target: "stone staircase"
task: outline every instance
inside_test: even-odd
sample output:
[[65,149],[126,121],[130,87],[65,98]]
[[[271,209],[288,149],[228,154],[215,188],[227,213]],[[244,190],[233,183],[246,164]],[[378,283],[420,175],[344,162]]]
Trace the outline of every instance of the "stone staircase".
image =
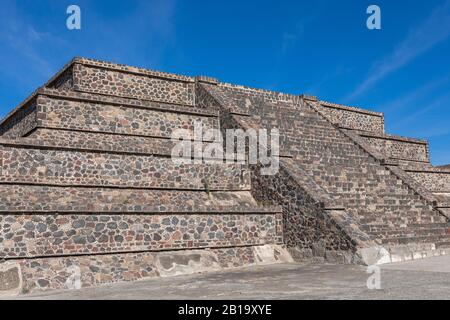
[[[384,120],[379,114],[349,107],[323,111],[324,107],[330,109],[330,104],[322,104],[314,99],[305,98],[303,102],[297,102],[295,98],[282,100],[270,96],[267,92],[226,85],[216,87],[210,85],[205,88],[216,98],[217,103],[227,106],[230,113],[235,115],[236,121],[243,121],[243,114],[252,119],[257,127],[278,127],[281,134],[281,150],[290,153],[293,157],[293,162],[316,184],[329,196],[332,206],[343,209],[371,239],[375,240],[389,256],[378,260],[383,261],[397,261],[450,252],[448,244],[450,239],[448,220],[441,203],[435,203],[435,198],[416,189],[388,166],[385,159],[375,154],[380,151],[394,155],[392,144],[385,145],[382,149],[365,145],[354,139],[349,131],[355,130],[360,137],[371,134],[360,130],[366,128],[383,132],[376,135],[379,139],[387,139],[393,136],[384,135]],[[397,148],[397,153],[402,153],[404,162],[411,155],[422,155],[429,171],[435,173],[429,161],[426,143],[412,139],[397,139],[397,143],[407,143]],[[418,153],[408,147],[413,143],[425,149],[422,153]],[[433,193],[432,184],[428,185],[419,179],[414,179],[427,189]],[[440,187],[447,186],[446,178],[450,176],[441,177]],[[335,113],[341,112],[354,113],[349,116]],[[362,119],[356,118],[354,114],[363,115]],[[443,169],[435,169],[444,176]],[[404,175],[410,177],[407,170]],[[318,239],[311,239],[312,243]]]
[[[76,57],[47,83],[6,116],[0,125],[0,296],[52,289],[70,289],[154,277],[220,270],[251,265],[309,259],[332,262],[370,264],[412,259],[450,253],[450,237],[448,221],[450,206],[449,169],[433,167],[429,161],[428,142],[385,134],[383,114],[324,102],[308,96],[296,96],[223,83],[213,78],[181,76]],[[172,150],[178,141],[170,138],[179,129],[187,130],[192,152],[184,160],[194,160],[195,146],[207,147],[214,141],[195,135],[195,123],[200,121],[205,128],[228,129],[280,129],[280,167],[277,175],[267,176],[260,174],[261,165],[210,159],[198,162],[178,163],[172,160]]]

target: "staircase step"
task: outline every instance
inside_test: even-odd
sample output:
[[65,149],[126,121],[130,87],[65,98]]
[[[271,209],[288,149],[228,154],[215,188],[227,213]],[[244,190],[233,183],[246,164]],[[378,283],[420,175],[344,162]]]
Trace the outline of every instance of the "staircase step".
[[402,229],[411,230],[418,230],[439,229],[445,229],[449,226],[445,223],[436,223],[414,224],[410,224],[402,226],[401,228],[390,225],[384,224],[378,223],[380,224],[370,224],[362,225],[363,230],[379,232],[387,231],[404,230]]
[[386,238],[380,240],[384,244],[398,244],[419,243],[438,243],[442,241],[442,237],[440,236],[416,236],[412,237],[406,237]]
[[437,243],[436,246],[436,247],[441,248],[450,248],[450,241],[441,241]]
[[394,228],[390,230],[374,231],[369,231],[370,234],[376,236],[378,239],[389,238],[389,239],[396,238],[423,237],[426,236],[439,236],[446,237],[446,229],[441,228],[425,229],[418,229],[406,228],[400,229]]
[[384,248],[388,250],[388,254],[383,256],[379,263],[392,263],[408,261],[421,259],[440,256],[446,255],[450,255],[450,248],[444,246],[440,247],[439,244],[433,243],[423,243],[394,244],[384,245]]
[[433,219],[433,217],[425,216],[420,218],[413,216],[412,217],[404,216],[389,217],[381,215],[374,215],[374,217],[360,217],[359,222],[363,225],[367,225],[376,224],[374,225],[383,224],[388,224],[390,223],[394,225],[399,224],[405,224],[409,225],[413,224],[430,223],[444,223],[444,219],[442,216],[438,219]]

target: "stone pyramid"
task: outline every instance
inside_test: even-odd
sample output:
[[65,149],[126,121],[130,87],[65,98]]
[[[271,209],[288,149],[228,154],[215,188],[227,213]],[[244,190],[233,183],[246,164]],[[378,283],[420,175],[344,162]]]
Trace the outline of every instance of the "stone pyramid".
[[[320,262],[371,264],[422,258],[450,253],[450,168],[433,167],[430,163],[427,141],[385,134],[383,114],[362,109],[325,102],[309,95],[292,95],[228,84],[209,77],[188,77],[76,57],[57,74],[5,117],[0,128],[0,295],[27,293],[38,290],[69,289],[154,277],[220,270],[251,265],[308,260]],[[280,129],[279,172],[275,175],[261,175],[261,165],[212,159],[188,164],[174,163],[171,156],[175,141],[170,137],[179,129],[192,131],[198,121],[207,127],[221,130],[234,129]],[[213,141],[195,135],[189,138],[205,149]]]

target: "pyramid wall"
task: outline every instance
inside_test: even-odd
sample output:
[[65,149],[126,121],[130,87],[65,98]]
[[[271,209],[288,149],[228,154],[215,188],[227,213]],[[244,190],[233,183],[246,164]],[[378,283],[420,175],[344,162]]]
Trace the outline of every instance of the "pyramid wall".
[[[76,58],[0,122],[0,260],[0,296],[42,290],[71,288],[78,283],[85,287],[120,281],[226,269],[251,265],[299,260],[303,261],[369,264],[420,258],[448,253],[450,247],[448,221],[450,204],[449,169],[432,167],[427,141],[385,134],[383,114],[362,109],[325,102],[306,95],[299,96],[223,83],[214,78],[181,76],[81,58]],[[280,167],[277,176],[261,175],[261,165],[237,162],[227,163],[218,160],[187,164],[175,164],[171,158],[174,144],[170,137],[178,128],[192,132],[198,120],[209,129],[280,129]],[[212,141],[191,135],[192,142],[206,148]]]

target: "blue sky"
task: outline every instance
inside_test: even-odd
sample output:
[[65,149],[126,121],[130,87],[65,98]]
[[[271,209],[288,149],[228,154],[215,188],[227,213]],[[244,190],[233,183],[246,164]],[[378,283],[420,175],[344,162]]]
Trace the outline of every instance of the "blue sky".
[[[385,113],[387,131],[393,134],[430,139],[433,164],[450,164],[450,0],[405,1],[357,0],[333,1],[260,1],[162,0],[123,1],[39,0],[2,0],[0,14],[0,116],[4,115],[50,77],[74,56],[82,56],[181,74],[214,76],[224,81],[295,94],[306,93],[316,95],[323,100],[363,107]],[[66,27],[66,9],[71,4],[80,5],[82,13],[82,31],[69,31]],[[380,5],[382,15],[382,30],[368,30],[366,26],[366,8],[372,4]]]

